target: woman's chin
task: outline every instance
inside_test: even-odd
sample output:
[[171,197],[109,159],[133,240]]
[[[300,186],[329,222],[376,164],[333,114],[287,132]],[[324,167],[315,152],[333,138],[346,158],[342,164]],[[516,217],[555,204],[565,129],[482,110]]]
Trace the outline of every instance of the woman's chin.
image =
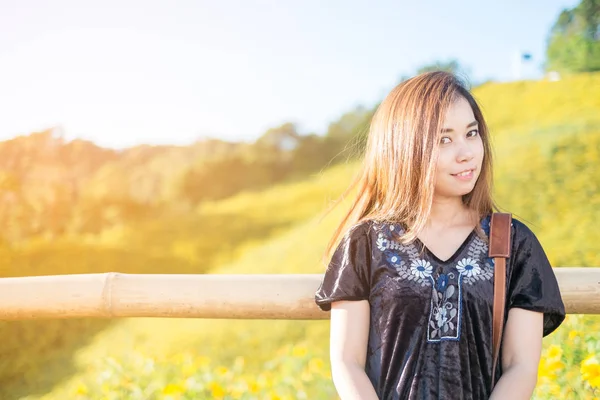
[[473,191],[473,188],[469,189],[462,190],[458,190],[455,188],[451,189],[453,190],[436,190],[434,195],[438,196],[450,198],[459,197],[465,196]]

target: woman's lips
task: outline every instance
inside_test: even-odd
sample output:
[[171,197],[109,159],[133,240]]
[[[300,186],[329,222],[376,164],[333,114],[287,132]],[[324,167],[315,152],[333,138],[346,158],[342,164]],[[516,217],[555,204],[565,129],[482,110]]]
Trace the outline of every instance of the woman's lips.
[[450,174],[453,176],[458,179],[463,181],[467,181],[472,179],[474,175],[474,171],[475,170],[471,169],[464,172],[457,174]]

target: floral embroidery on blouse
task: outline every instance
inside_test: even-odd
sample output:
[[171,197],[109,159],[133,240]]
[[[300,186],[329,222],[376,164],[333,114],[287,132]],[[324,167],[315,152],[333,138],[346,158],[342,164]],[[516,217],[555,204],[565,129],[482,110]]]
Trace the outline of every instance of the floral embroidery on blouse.
[[476,261],[470,258],[464,258],[458,262],[457,269],[460,273],[465,275],[471,277],[478,275],[481,271]]
[[433,270],[432,265],[427,261],[420,258],[417,248],[412,244],[408,245],[404,245],[398,242],[392,237],[402,230],[393,224],[385,224],[383,231],[379,232],[376,244],[377,248],[384,254],[386,261],[392,265],[396,270],[401,279],[415,282],[423,286],[428,286],[432,284],[431,278]]
[[410,270],[412,274],[421,279],[429,278],[432,273],[432,267],[430,262],[420,259],[421,260],[416,260],[412,262]]
[[[462,312],[463,284],[473,285],[479,282],[491,280],[493,276],[493,259],[488,257],[488,244],[475,234],[468,244],[467,254],[452,265],[442,268],[438,274],[434,274],[431,262],[422,257],[414,243],[403,245],[393,237],[403,232],[401,228],[393,224],[384,224],[383,229],[379,230],[376,245],[378,250],[382,252],[386,261],[397,270],[399,279],[414,283],[422,287],[431,286],[431,304],[427,327],[427,340],[431,342],[438,342],[444,340],[459,340]],[[485,222],[482,226],[485,233],[489,235],[489,223],[486,227]]]

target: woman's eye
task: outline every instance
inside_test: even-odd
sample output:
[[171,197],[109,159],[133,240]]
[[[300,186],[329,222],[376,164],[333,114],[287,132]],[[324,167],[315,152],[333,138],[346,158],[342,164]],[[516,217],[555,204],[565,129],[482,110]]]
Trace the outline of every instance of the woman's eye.
[[450,138],[448,137],[443,137],[440,139],[440,143],[443,144],[445,144],[450,142]]
[[475,130],[472,130],[466,135],[470,136],[469,135],[474,132],[474,134],[469,137],[474,137],[478,135],[479,133],[479,132],[476,128]]

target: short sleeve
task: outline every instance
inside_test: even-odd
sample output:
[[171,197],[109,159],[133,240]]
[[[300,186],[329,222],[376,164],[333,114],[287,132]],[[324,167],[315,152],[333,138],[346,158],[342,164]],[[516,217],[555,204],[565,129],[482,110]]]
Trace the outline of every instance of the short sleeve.
[[534,233],[525,225],[518,221],[514,221],[515,228],[514,232],[515,238],[513,261],[513,271],[510,278],[508,308],[515,307],[544,313],[543,336],[547,336],[559,327],[565,318],[565,309],[556,277],[543,248]]
[[315,303],[324,311],[331,311],[331,302],[342,300],[368,300],[370,292],[370,276],[371,248],[367,222],[363,222],[350,228],[342,238],[332,256],[320,285],[315,294]]

